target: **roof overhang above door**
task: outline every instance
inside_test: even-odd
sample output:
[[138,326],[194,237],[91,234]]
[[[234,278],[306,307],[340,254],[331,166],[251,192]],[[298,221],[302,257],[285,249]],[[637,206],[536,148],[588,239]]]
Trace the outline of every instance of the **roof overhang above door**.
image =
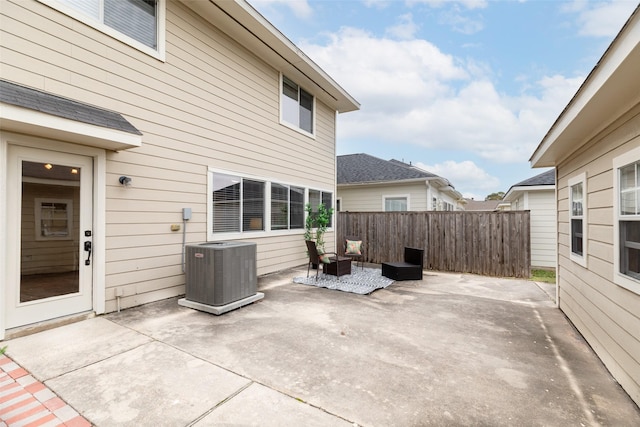
[[8,131],[60,140],[73,143],[116,151],[142,146],[142,135],[76,121],[13,105],[0,103],[0,128],[4,131]]

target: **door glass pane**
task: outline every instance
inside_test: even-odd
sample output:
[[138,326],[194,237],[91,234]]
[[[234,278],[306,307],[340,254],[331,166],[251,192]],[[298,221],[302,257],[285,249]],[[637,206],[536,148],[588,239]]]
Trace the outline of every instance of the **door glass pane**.
[[22,188],[20,262],[20,303],[79,292],[80,232],[79,226],[80,188],[81,168],[47,163],[22,161]]

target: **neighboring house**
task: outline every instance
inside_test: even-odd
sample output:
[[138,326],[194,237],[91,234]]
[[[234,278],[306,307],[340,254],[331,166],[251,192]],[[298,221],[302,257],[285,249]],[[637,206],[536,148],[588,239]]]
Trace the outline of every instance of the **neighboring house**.
[[556,167],[558,219],[558,264],[557,277],[558,305],[581,333],[616,379],[636,403],[640,404],[640,79],[640,6],[635,11],[545,136],[531,157],[533,167]]
[[499,206],[502,200],[489,200],[477,201],[473,199],[464,199],[464,211],[496,211],[500,210]]
[[[335,205],[336,113],[358,110],[357,102],[244,0],[177,1],[173,0],[85,1],[67,0],[3,0],[1,5],[0,160],[0,339],[7,329],[79,313],[101,313],[184,294],[183,244],[209,241],[242,240],[257,243],[257,274],[264,274],[303,264],[307,260],[303,238],[304,203]],[[326,237],[330,244],[336,241],[331,227]]]
[[384,211],[451,211],[461,209],[462,196],[446,179],[406,163],[396,160],[387,161],[367,154],[353,154],[337,156],[337,192],[338,210],[345,211],[377,212]]
[[556,268],[556,205],[555,182],[555,169],[548,171],[527,179],[512,186],[503,198],[503,203],[510,203],[509,210],[530,210],[531,267],[536,268]]

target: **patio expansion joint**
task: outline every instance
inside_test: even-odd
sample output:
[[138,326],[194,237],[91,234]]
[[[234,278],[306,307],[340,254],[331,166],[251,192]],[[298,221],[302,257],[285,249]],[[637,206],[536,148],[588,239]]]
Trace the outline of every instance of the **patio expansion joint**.
[[534,314],[539,323],[541,328],[557,362],[566,378],[576,398],[579,402],[584,414],[590,425],[600,425],[596,420],[588,402],[584,395],[576,377],[567,360],[563,357],[550,334],[546,325],[538,310],[534,308]]
[[[247,380],[249,382],[240,388],[223,400],[188,424],[186,427],[191,427],[223,405],[237,396],[252,385],[257,384],[267,388],[288,397],[296,400],[301,403],[319,410],[327,414],[355,425],[353,421],[347,419],[337,414],[330,412],[323,408],[308,402],[277,389],[269,385],[256,380],[234,371],[226,367],[213,362],[177,346],[157,339],[151,335],[141,332],[129,326],[120,324],[109,319],[107,319],[115,324],[147,337],[154,342],[163,344],[185,354],[237,376]],[[132,350],[150,343],[147,342],[131,349]]]

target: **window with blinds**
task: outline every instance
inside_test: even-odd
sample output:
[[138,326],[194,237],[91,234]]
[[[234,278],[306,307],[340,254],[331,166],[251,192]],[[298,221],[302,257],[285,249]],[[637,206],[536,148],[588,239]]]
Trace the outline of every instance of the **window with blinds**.
[[289,191],[290,197],[290,229],[302,229],[304,226],[304,188],[294,187],[290,187]]
[[126,36],[155,50],[158,50],[158,6],[159,0],[40,0],[48,4],[51,3],[54,7],[57,2],[90,19],[113,29]]
[[[305,220],[305,188],[255,179],[251,179],[229,174],[209,171],[209,182],[211,198],[210,205],[210,231],[215,234],[231,233],[304,229]],[[322,201],[330,208],[332,201],[332,194],[311,190],[310,193],[315,201],[317,212],[317,205]]]
[[214,233],[227,232],[240,232],[240,226],[241,198],[240,199],[241,177],[221,174],[213,174],[212,187],[213,185],[212,206],[212,221]]
[[265,183],[263,182],[246,179],[243,179],[241,203],[242,205],[242,222],[243,226],[242,231],[264,231],[264,217],[265,195]]

